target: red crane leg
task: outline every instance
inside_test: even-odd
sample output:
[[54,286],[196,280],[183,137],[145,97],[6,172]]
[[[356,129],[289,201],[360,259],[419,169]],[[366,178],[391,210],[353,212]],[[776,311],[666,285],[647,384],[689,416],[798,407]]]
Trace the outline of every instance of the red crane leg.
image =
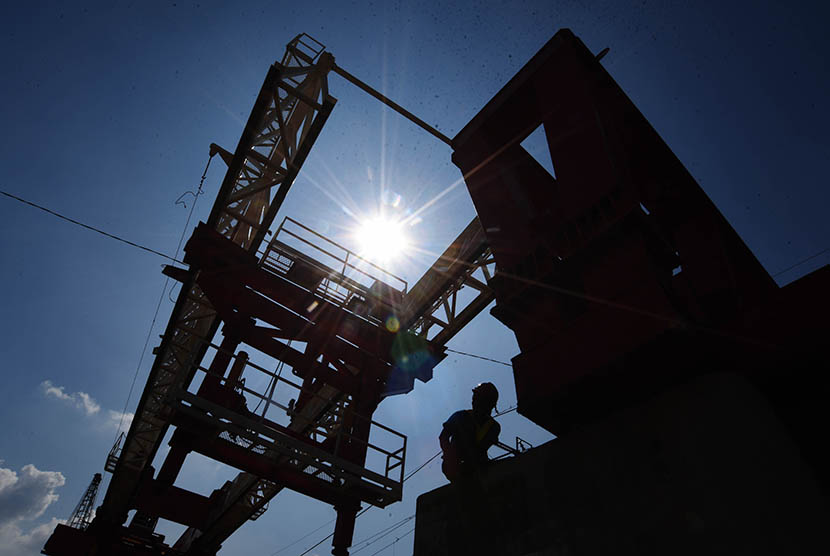
[[333,556],[349,556],[348,548],[352,545],[355,522],[357,513],[360,509],[359,503],[345,503],[347,504],[336,505],[335,508],[337,515],[332,544],[333,548],[331,552]]

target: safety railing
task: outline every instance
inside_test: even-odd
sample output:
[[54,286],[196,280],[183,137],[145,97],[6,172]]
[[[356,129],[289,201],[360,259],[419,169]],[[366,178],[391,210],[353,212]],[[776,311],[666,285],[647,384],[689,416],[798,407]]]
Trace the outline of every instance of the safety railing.
[[496,442],[494,446],[504,452],[493,458],[494,461],[504,459],[508,457],[519,455],[534,447],[530,443],[517,436],[515,439],[515,448],[501,442]]
[[282,61],[282,65],[288,67],[300,66],[313,64],[319,56],[325,49],[324,45],[306,33],[302,33],[298,35],[287,44],[285,53]]
[[122,451],[122,444],[126,434],[122,431],[118,436],[106,459],[104,468],[106,472],[114,473],[115,470]]
[[[181,412],[195,418],[209,421],[221,430],[220,438],[262,456],[278,459],[304,473],[337,485],[349,485],[370,493],[369,501],[383,505],[400,499],[406,452],[406,436],[380,423],[350,410],[345,396],[332,388],[325,387],[317,391],[305,388],[282,375],[237,354],[229,354],[234,360],[231,365],[241,364],[249,374],[231,384],[227,377],[211,372],[208,367],[197,365],[197,370],[218,380],[220,384],[243,395],[247,406],[251,403],[259,404],[255,410],[234,411],[189,391],[177,391],[170,402]],[[345,423],[361,423],[368,424],[369,439],[361,438],[346,431]],[[367,454],[363,466],[348,460],[348,454],[355,450],[356,445]],[[300,410],[295,408],[295,400],[302,395],[307,401]],[[208,343],[210,351],[228,353],[216,344]],[[192,389],[197,388],[200,381],[194,381]],[[299,434],[309,441],[298,439]],[[257,375],[265,379],[257,381]]]
[[408,288],[408,282],[291,218],[286,217],[260,255],[260,266],[281,276],[315,293],[338,306],[343,307],[362,317],[382,320],[390,313],[398,313]]

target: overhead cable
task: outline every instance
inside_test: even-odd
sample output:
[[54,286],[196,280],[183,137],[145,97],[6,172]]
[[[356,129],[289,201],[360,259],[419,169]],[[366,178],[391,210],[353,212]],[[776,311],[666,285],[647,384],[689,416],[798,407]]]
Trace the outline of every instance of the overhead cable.
[[[410,478],[424,468],[441,454],[441,449],[439,451],[406,476],[404,478],[402,482],[406,482]],[[295,544],[326,525],[335,520],[332,520],[308,533],[296,541],[272,554],[271,556],[275,556],[279,552]],[[302,553],[298,556],[304,556],[312,550],[333,536],[333,532],[322,539]],[[494,418],[516,410],[518,406],[512,406],[504,411],[494,414]],[[365,513],[374,506],[370,505],[357,514],[355,519]],[[359,544],[386,530],[386,529],[369,536],[355,545]],[[401,522],[405,523],[407,518]],[[405,533],[401,538],[409,533]]]
[[830,246],[806,258],[801,260],[794,264],[772,275],[772,277],[776,277],[789,271],[801,265],[830,251]]
[[[166,277],[163,288],[156,307],[154,313],[141,353],[139,360],[134,373],[128,393],[120,418],[118,427],[116,431],[116,436],[121,429],[137,379],[158,315],[163,300],[169,283],[170,278]],[[177,245],[173,260],[178,256],[198,198],[202,193],[202,189],[213,155],[214,154],[210,154],[196,194],[181,235]]]
[[446,348],[446,351],[461,355],[488,361],[507,366],[512,367],[510,363],[478,355],[448,348]]
[[275,556],[278,554],[295,545],[321,529],[334,522],[336,519],[332,519],[327,522],[321,525],[315,529],[307,533],[303,536],[287,545],[273,552],[270,556]]
[[74,224],[108,237],[135,247],[181,264],[186,264],[177,259],[166,254],[148,247],[144,246],[94,227],[83,223],[63,215],[52,210],[4,191],[0,190],[0,194],[48,213],[59,218]]
[[379,550],[370,556],[374,556],[378,554],[388,548],[392,546],[405,537],[414,531],[414,527],[399,537],[397,538],[391,543],[383,547]]
[[[350,549],[350,554],[353,555],[367,548],[373,544],[379,541],[388,535],[392,534],[396,530],[403,526],[416,517],[416,515],[412,514],[396,523],[354,544]],[[362,544],[365,546],[358,546]]]

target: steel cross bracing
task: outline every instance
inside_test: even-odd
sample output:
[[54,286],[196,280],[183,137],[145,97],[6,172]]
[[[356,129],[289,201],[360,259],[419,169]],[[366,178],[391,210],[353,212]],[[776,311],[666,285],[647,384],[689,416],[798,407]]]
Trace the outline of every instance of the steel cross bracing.
[[[195,542],[194,550],[212,552],[246,520],[259,516],[270,498],[285,486],[272,478],[278,472],[293,488],[327,501],[355,497],[382,506],[400,499],[406,440],[404,436],[373,422],[369,426],[380,427],[403,442],[389,450],[348,433],[349,442],[341,442],[343,429],[340,425],[343,396],[361,381],[351,375],[359,370],[385,375],[389,372],[388,355],[377,357],[373,336],[388,342],[396,336],[385,329],[384,321],[367,313],[361,317],[352,301],[366,300],[367,311],[393,311],[386,299],[399,299],[407,285],[402,280],[395,296],[379,283],[392,275],[292,220],[286,219],[258,260],[239,255],[228,242],[200,226],[186,247],[187,259],[201,268],[200,279],[213,299],[217,299],[221,316],[238,322],[240,315],[251,316],[277,328],[248,327],[227,323],[224,331],[238,329],[241,342],[290,365],[296,371],[320,372],[320,366],[287,345],[274,342],[273,336],[329,346],[323,352],[342,375],[325,369],[324,387],[313,392],[246,360],[226,378],[220,370],[214,374],[217,389],[205,389],[199,398],[179,390],[167,403],[180,414],[204,422],[191,428],[224,431],[209,447],[196,440],[190,442],[191,449],[247,471],[223,487],[224,506],[217,509],[207,525],[193,526],[175,544],[179,550],[187,549]],[[273,400],[274,387],[264,396],[238,381],[247,368],[270,375],[272,383],[297,389],[296,408]],[[248,407],[226,412],[220,405],[228,400],[229,388],[267,402],[260,417],[263,427],[250,422]],[[363,441],[368,451],[386,458],[386,465],[375,472],[337,450]],[[293,417],[288,426],[264,418],[269,404]],[[316,249],[314,259],[285,243],[281,239]],[[315,447],[327,439],[336,440],[325,454]],[[315,445],[294,440],[296,432],[311,439]],[[316,247],[302,237],[303,233],[320,244]],[[208,399],[221,389],[216,405]],[[257,456],[243,454],[239,449],[254,450]],[[187,421],[181,418],[177,424],[187,427]],[[227,350],[227,357],[240,358]],[[361,414],[352,412],[352,418],[361,418]],[[337,330],[338,338],[328,335]],[[388,346],[379,353],[389,353]],[[200,366],[199,371],[212,372]]]
[[74,528],[84,530],[88,527],[92,520],[95,510],[94,506],[98,490],[102,477],[100,473],[95,473],[91,482],[69,519],[67,525]]
[[[401,319],[404,326],[413,332],[443,344],[492,301],[492,292],[484,283],[492,274],[492,258],[478,219],[474,218],[464,230],[415,285],[406,294],[401,303]],[[174,549],[189,550],[197,539],[200,548],[215,550],[237,529],[247,521],[261,516],[270,500],[284,488],[282,484],[244,472],[222,487],[225,503],[223,507],[204,531],[191,527],[175,542]],[[327,277],[316,289],[320,300],[343,306],[353,306],[351,302],[368,297],[367,289],[345,275],[346,266],[350,264],[348,256],[332,259],[341,262],[343,272],[334,272],[326,267],[321,274]],[[287,218],[262,254],[260,266],[283,276],[301,255],[281,241],[280,231],[290,230],[285,223],[294,222]],[[303,409],[307,416],[306,420],[294,420],[290,429],[308,432],[310,425],[321,426],[334,411],[323,412],[321,405],[313,406],[309,404]],[[340,393],[329,385],[318,393],[320,398],[335,399]],[[466,287],[475,292],[473,297],[467,296],[461,302],[459,294]],[[315,264],[322,269],[324,265],[312,259],[304,259],[307,264]],[[335,251],[333,244],[325,248],[329,254]],[[411,383],[400,391],[409,391],[413,387]]]
[[[327,75],[333,62],[330,56],[323,55],[323,47],[305,35],[300,35],[288,44],[282,63],[275,63],[270,69],[234,154],[219,150],[229,167],[207,223],[218,232],[251,253],[256,251],[336,101],[328,94]],[[206,352],[204,341],[212,338],[219,324],[215,311],[195,282],[192,269],[184,281],[155,360],[98,516],[105,522],[122,524],[142,473],[150,464],[170,424],[170,411],[164,400],[172,388],[186,388],[193,376],[193,365],[199,362]]]
[[[212,144],[212,152],[219,152],[229,168],[207,223],[211,228],[251,254],[256,254],[280,205],[336,100],[328,94],[326,77],[334,59],[302,34],[289,44],[281,65],[276,63],[269,72],[234,155]],[[99,516],[111,523],[122,523],[143,473],[148,469],[176,411],[186,413],[170,400],[187,398],[187,390],[222,319],[194,279],[194,270],[169,269],[165,272],[184,283],[167,328],[134,419],[115,467],[114,476]],[[402,326],[442,346],[493,299],[485,283],[491,275],[492,259],[476,218],[399,304]],[[215,492],[224,503],[214,510],[204,530],[189,527],[174,546],[187,551],[195,540],[200,549],[217,550],[223,541],[247,520],[259,517],[284,485],[244,471]],[[346,280],[347,256],[339,283],[325,285],[323,296],[343,307],[351,301],[366,301],[367,291]],[[333,417],[330,403],[311,404],[304,408],[306,418],[292,423],[290,429],[303,434],[312,434],[312,425],[322,426]],[[276,461],[300,461],[289,452],[282,455],[249,437],[247,447],[257,445],[273,454]],[[342,394],[328,384],[316,394],[329,402],[336,402]],[[267,266],[267,258],[282,249],[273,240],[262,256],[262,264]],[[466,285],[476,292],[474,298],[460,303],[458,294]],[[306,470],[316,476],[326,471],[309,464]],[[150,515],[138,516],[152,527],[156,520]],[[238,433],[254,431],[254,427],[243,427]],[[411,391],[411,383],[395,393]],[[221,412],[203,408],[198,414]],[[403,472],[403,451],[399,465]],[[480,269],[481,279],[473,276]],[[235,434],[237,440],[246,434]]]
[[[487,284],[492,276],[495,264],[483,230],[477,216],[468,225],[409,292],[404,302],[404,324],[408,329],[441,345],[445,344],[494,299],[492,290]],[[465,287],[475,292],[472,299],[459,296]],[[437,332],[433,334],[433,328],[438,328]]]

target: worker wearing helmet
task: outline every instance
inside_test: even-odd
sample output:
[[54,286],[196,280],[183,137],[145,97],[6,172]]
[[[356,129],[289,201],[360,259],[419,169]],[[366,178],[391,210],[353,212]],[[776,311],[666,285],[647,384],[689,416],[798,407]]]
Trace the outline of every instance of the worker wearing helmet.
[[442,471],[450,481],[455,481],[459,476],[472,474],[484,467],[489,460],[487,453],[489,448],[497,443],[501,426],[490,416],[498,401],[498,391],[493,383],[485,382],[477,385],[472,391],[472,409],[457,411],[444,423],[439,439],[443,455]]

